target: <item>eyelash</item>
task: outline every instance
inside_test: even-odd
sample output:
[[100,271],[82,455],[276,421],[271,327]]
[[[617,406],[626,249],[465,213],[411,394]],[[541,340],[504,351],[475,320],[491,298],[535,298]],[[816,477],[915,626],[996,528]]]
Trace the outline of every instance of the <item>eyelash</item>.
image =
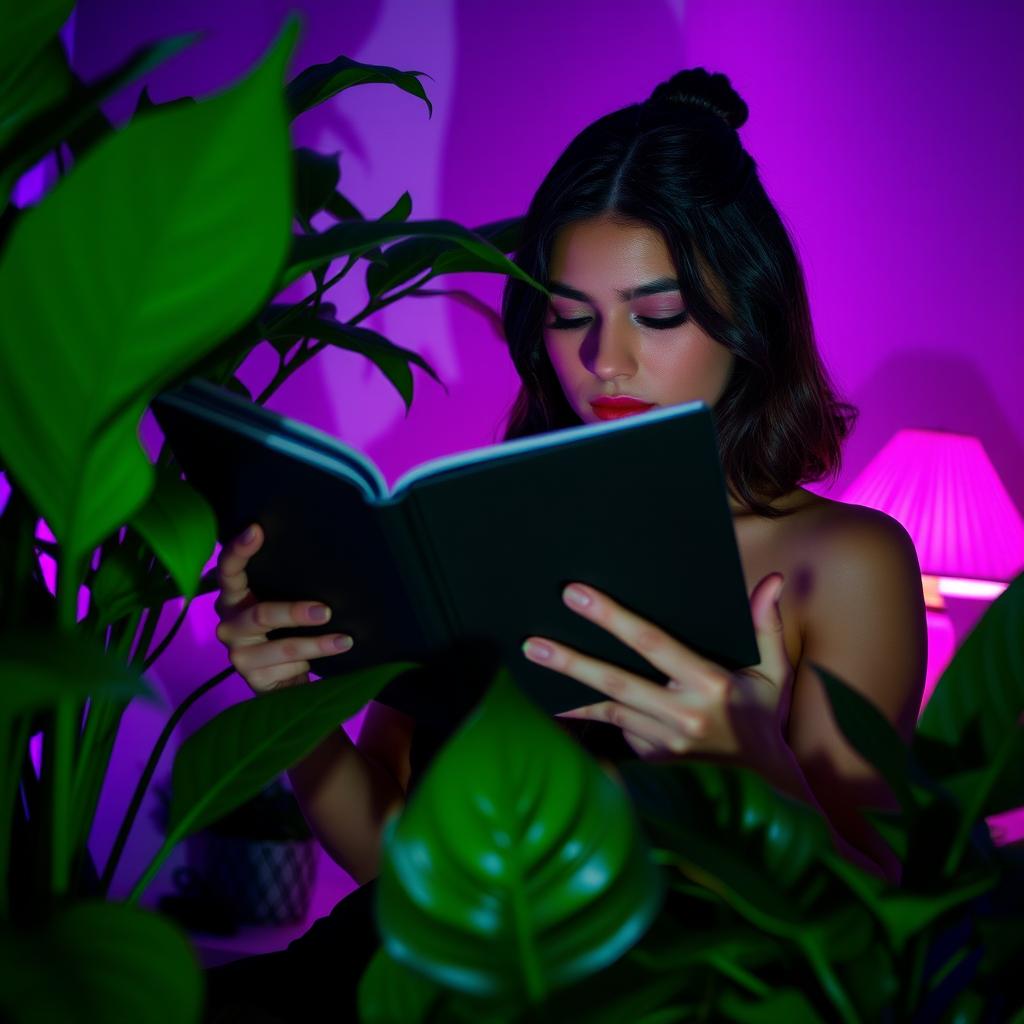
[[[637,317],[638,321],[644,326],[657,330],[664,330],[679,326],[689,319],[688,311],[684,311],[671,317],[665,318],[651,318]],[[580,328],[589,322],[591,318],[586,317],[571,319],[566,319],[556,316],[554,321],[546,326],[551,329],[568,330]]]

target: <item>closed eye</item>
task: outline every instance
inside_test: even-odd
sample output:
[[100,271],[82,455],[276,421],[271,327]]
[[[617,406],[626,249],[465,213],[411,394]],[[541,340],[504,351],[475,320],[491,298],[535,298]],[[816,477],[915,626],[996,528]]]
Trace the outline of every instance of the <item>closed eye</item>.
[[[689,312],[685,310],[671,317],[655,318],[636,316],[637,322],[644,326],[658,330],[664,330],[679,326],[689,319]],[[579,329],[589,323],[592,318],[586,317],[567,319],[556,315],[554,320],[546,326],[550,329],[563,330]]]

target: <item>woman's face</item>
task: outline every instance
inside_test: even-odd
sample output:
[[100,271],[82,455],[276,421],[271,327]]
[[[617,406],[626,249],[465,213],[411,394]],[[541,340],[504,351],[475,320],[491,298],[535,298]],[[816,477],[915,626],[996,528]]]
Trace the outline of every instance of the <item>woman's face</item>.
[[556,236],[552,252],[549,288],[553,295],[545,317],[544,343],[568,403],[584,423],[611,417],[615,412],[598,415],[591,403],[605,396],[628,396],[656,406],[670,406],[700,399],[713,407],[728,384],[735,357],[689,318],[669,252],[661,233],[645,224],[602,216],[566,225]]

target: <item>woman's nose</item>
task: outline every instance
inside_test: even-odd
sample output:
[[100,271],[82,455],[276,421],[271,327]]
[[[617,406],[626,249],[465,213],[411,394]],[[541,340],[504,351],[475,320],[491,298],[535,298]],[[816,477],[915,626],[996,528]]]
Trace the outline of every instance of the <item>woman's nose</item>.
[[595,324],[585,337],[580,352],[581,360],[588,371],[602,379],[611,379],[624,375],[631,376],[636,370],[636,361],[633,349],[633,340],[628,325],[612,323],[606,320]]

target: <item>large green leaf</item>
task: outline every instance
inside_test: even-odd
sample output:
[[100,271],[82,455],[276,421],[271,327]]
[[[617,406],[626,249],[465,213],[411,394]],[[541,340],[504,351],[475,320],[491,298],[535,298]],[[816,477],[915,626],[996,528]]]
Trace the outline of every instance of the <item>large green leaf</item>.
[[[995,601],[957,651],[935,689],[919,721],[913,748],[930,773],[941,779],[967,772],[988,769],[1015,743],[1014,735],[1020,729],[1024,712],[1024,574],[1020,574]],[[989,803],[984,810],[991,815],[1024,802],[1024,758],[1006,760],[1001,777],[992,783],[992,792],[1001,796],[1001,807]]]
[[[366,276],[367,288],[371,296],[379,296],[408,281],[429,269],[433,270],[432,277],[444,272],[445,261],[451,262],[456,256],[465,258],[463,263],[450,269],[481,270],[489,271],[493,269],[490,265],[482,266],[476,254],[445,238],[422,238],[416,237],[397,242],[384,253],[381,261],[368,267]],[[475,228],[474,232],[504,254],[511,251],[517,243],[523,217],[494,222]]]
[[314,65],[307,68],[294,78],[287,86],[286,95],[290,113],[293,117],[356,85],[375,83],[393,85],[424,101],[428,109],[428,115],[432,115],[432,106],[418,78],[425,72],[415,71],[403,72],[388,66],[363,64],[344,56],[340,56],[330,63]]
[[107,1024],[118,1021],[194,1024],[201,1018],[202,976],[194,952],[184,935],[160,916],[121,903],[79,903],[58,914],[44,930],[23,931],[1,926],[0,942],[0,1017],[15,1024],[36,1024],[40,1022],[74,1022],[78,1024]]
[[[347,221],[340,223],[316,235],[300,236],[294,239],[285,281],[289,282],[342,255],[360,255],[384,243],[400,238],[426,238],[443,240],[464,249],[476,258],[474,269],[504,274],[515,277],[543,291],[543,287],[504,255],[499,249],[482,236],[451,221],[435,220],[414,222],[376,221],[360,222]],[[384,260],[388,261],[388,253],[384,253]]]
[[239,86],[206,103],[158,112],[131,124],[93,150],[45,200],[17,220],[0,265],[0,458],[45,518],[71,560],[77,559],[142,506],[152,486],[152,469],[136,438],[137,425],[148,398],[253,314],[277,278],[288,242],[291,213],[291,158],[280,82],[296,32],[292,23],[261,67]]
[[0,722],[25,714],[53,707],[67,699],[79,705],[89,698],[101,697],[126,703],[136,697],[160,700],[137,672],[77,632],[20,632],[0,636]]
[[791,988],[780,988],[772,991],[759,1000],[753,1001],[745,999],[730,991],[724,992],[717,1005],[722,1020],[744,1024],[777,1024],[784,1021],[788,1024],[824,1024],[824,1020],[799,990]]
[[211,507],[195,489],[180,480],[175,472],[162,467],[157,476],[157,483],[146,505],[131,519],[131,524],[145,539],[171,574],[184,596],[189,599],[195,598],[203,567],[210,558],[216,543],[217,523]]
[[910,749],[879,709],[859,692],[818,664],[813,667],[821,679],[837,723],[845,738],[858,753],[881,774],[904,809],[909,811],[917,805],[911,785]]
[[557,988],[594,973],[617,959],[642,936],[661,903],[661,882],[623,791],[579,748],[526,700],[503,669],[481,704],[438,755],[399,818],[386,831],[377,896],[378,924],[387,953],[446,986],[479,996],[499,997],[508,1005],[536,1004]]
[[283,332],[268,331],[269,340],[308,337],[324,341],[337,348],[357,352],[367,357],[380,369],[399,392],[408,412],[413,398],[413,378],[409,363],[419,366],[444,388],[444,384],[430,365],[418,354],[393,343],[383,336],[370,329],[342,324],[336,321],[315,316],[311,313],[289,318]]

